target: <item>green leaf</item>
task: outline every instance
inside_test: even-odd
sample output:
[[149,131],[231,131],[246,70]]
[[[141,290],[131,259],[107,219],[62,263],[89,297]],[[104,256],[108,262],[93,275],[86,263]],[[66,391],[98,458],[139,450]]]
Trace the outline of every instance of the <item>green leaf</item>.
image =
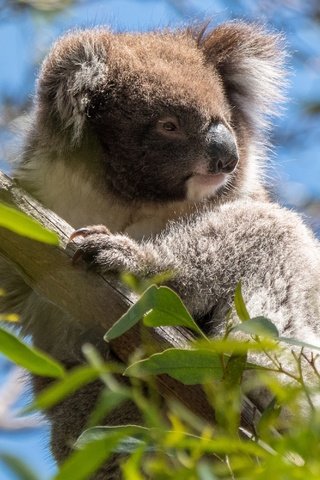
[[273,397],[265,409],[264,409],[256,426],[257,433],[262,436],[272,425],[274,428],[276,419],[278,418],[280,414],[282,409],[280,405],[277,404],[277,400],[276,397]]
[[120,425],[116,426],[104,426],[91,428],[84,431],[77,440],[75,447],[79,449],[83,448],[90,442],[102,439],[106,439],[115,434],[116,433],[121,433],[122,437],[115,449],[116,452],[126,454],[134,452],[138,448],[144,447],[148,451],[154,451],[153,446],[147,446],[145,441],[140,439],[139,437],[144,436],[150,431],[148,428],[136,425]]
[[156,450],[150,446],[147,447],[145,442],[144,441],[134,437],[128,436],[120,441],[116,448],[116,452],[118,453],[125,454],[130,454],[137,450],[139,448],[144,447],[146,451],[150,452]]
[[218,479],[214,473],[212,467],[210,464],[204,461],[200,461],[196,467],[199,480],[218,480]]
[[62,380],[54,383],[40,393],[32,404],[24,410],[28,412],[37,409],[43,409],[50,408],[83,386],[97,378],[101,372],[94,367],[88,366],[83,366],[72,369]]
[[227,337],[229,338],[224,339],[220,338],[210,338],[209,342],[201,340],[197,340],[192,343],[193,348],[210,350],[217,353],[224,354],[236,354],[241,355],[251,351],[257,351],[274,350],[279,348],[278,344],[275,340],[268,338],[259,339],[259,343],[251,338],[238,340],[238,339]]
[[280,336],[278,339],[279,341],[290,345],[295,346],[302,348],[306,348],[312,350],[320,351],[320,346],[313,345],[309,343],[304,342],[293,338],[289,338]]
[[87,429],[83,431],[77,440],[75,444],[75,448],[80,449],[84,448],[87,444],[97,440],[105,439],[117,433],[121,433],[123,438],[128,438],[128,435],[143,436],[151,430],[145,427],[138,425],[115,425],[113,426],[99,426]]
[[18,314],[13,313],[10,313],[6,314],[0,314],[0,321],[8,322],[13,323],[18,323],[20,320],[20,318]]
[[243,374],[246,368],[247,362],[247,356],[245,353],[244,355],[232,354],[227,363],[225,370],[224,376],[224,380],[231,388],[237,385],[241,384]]
[[120,278],[123,283],[127,285],[130,289],[139,294],[143,294],[150,286],[155,285],[163,285],[175,275],[172,271],[164,271],[160,273],[148,278],[141,278],[134,275],[132,273],[126,272],[121,273]]
[[243,298],[242,291],[241,282],[239,282],[236,288],[235,292],[234,303],[237,315],[242,322],[244,322],[250,319],[250,316],[248,312]]
[[0,328],[0,351],[12,361],[17,364],[25,368],[32,373],[37,375],[58,378],[64,377],[65,373],[63,366],[59,363],[51,358],[47,355],[39,350],[24,343],[13,334],[4,329]]
[[[250,440],[245,440],[237,438],[233,436],[218,436],[214,439],[209,438],[204,441],[199,437],[195,435],[185,435],[184,438],[179,441],[179,449],[187,448],[191,451],[199,448],[199,443],[201,443],[202,452],[212,455],[213,453],[222,454],[243,453],[246,455],[254,455],[261,458],[264,458],[270,455],[270,446],[262,444],[261,445]],[[240,478],[249,478],[251,477],[242,477]],[[223,479],[227,477],[219,477]]]
[[131,455],[127,457],[122,465],[123,478],[127,479],[136,480],[144,480],[145,477],[142,476],[142,464],[144,464],[144,459],[143,455],[146,449],[144,445],[135,450]]
[[39,477],[36,476],[34,472],[30,469],[28,465],[27,465],[19,459],[18,458],[11,455],[9,454],[3,453],[1,454],[0,455],[0,460],[1,460],[10,468],[12,472],[14,472],[19,480],[39,480]]
[[103,420],[110,411],[117,407],[120,407],[122,403],[130,398],[128,393],[121,391],[112,391],[108,389],[104,389],[95,407],[90,416],[88,424],[90,426],[96,425]]
[[196,384],[201,384],[213,378],[221,380],[223,373],[220,356],[209,350],[168,349],[162,352],[152,355],[146,359],[137,362],[131,365],[125,370],[124,374],[130,376],[138,376],[167,374],[179,381],[185,384],[191,385]]
[[122,335],[140,321],[145,313],[152,308],[152,292],[158,288],[153,285],[147,289],[137,302],[131,306],[127,312],[108,330],[104,337],[104,339],[108,342]]
[[54,480],[86,480],[102,465],[103,465],[114,450],[123,436],[123,432],[114,432],[114,433],[105,438],[101,438],[91,442],[86,445],[80,450],[75,451],[72,455],[70,455],[60,469],[60,470],[54,478]]
[[22,236],[27,237],[34,240],[52,245],[59,245],[59,238],[55,233],[48,230],[41,226],[40,223],[29,217],[25,214],[15,209],[1,203],[0,206],[0,226],[8,229]]
[[241,331],[253,335],[259,335],[274,338],[279,338],[279,333],[277,327],[268,319],[264,317],[260,316],[246,321],[236,326],[231,330],[236,331]]
[[177,294],[167,287],[162,286],[158,287],[152,284],[144,293],[136,303],[109,329],[104,338],[109,341],[120,336],[142,319],[145,325],[150,327],[165,326],[184,326],[189,328],[201,335],[204,336],[202,332],[190,314]]
[[146,326],[154,327],[163,326],[183,326],[189,328],[204,337],[203,333],[194,320],[178,295],[174,291],[169,288],[164,286],[160,286],[152,293],[153,297],[153,307],[151,311],[147,312],[144,316],[143,321]]

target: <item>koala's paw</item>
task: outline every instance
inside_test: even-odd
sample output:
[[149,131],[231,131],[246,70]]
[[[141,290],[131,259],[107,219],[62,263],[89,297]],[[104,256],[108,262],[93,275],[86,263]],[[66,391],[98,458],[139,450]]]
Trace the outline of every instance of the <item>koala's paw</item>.
[[70,237],[69,242],[74,241],[77,247],[72,260],[74,264],[84,264],[88,270],[93,270],[100,273],[113,272],[122,272],[126,271],[138,274],[145,269],[146,257],[144,250],[138,243],[124,235],[112,235],[107,228],[102,225],[98,225],[79,229],[74,232]]

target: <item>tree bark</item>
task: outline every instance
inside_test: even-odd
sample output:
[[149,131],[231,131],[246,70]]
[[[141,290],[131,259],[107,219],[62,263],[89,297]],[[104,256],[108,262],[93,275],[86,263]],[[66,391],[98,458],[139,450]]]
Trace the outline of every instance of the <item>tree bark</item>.
[[[4,228],[0,228],[0,255],[15,266],[21,274],[27,284],[41,295],[61,308],[90,329],[94,327],[101,330],[101,335],[111,327],[136,299],[136,295],[131,292],[114,277],[102,276],[73,266],[71,260],[73,253],[72,247],[66,245],[73,230],[67,223],[52,212],[42,206],[7,176],[0,171],[0,202],[4,202],[27,214],[45,227],[57,233],[60,239],[60,246],[56,247],[28,239]],[[160,375],[157,380],[160,393],[166,397],[174,397],[196,413],[209,421],[214,423],[214,413],[207,401],[201,386],[186,386],[166,375]],[[193,337],[190,332],[177,327],[158,327],[145,332],[157,352],[172,347],[184,348]],[[145,328],[140,325],[127,331],[124,335],[110,343],[110,348],[119,359],[125,363],[139,346],[142,333]],[[254,425],[260,416],[259,412],[249,399],[245,397],[242,415],[242,427],[246,430],[253,432]]]

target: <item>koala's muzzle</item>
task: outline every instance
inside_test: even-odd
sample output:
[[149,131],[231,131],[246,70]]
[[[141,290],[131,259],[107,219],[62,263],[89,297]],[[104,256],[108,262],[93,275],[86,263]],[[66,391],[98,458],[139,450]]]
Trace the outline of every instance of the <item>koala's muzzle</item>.
[[232,134],[230,130],[221,123],[216,123],[211,125],[206,136],[206,147],[209,157],[209,173],[215,174],[222,173],[231,173],[237,165],[239,159],[237,147],[234,135]]

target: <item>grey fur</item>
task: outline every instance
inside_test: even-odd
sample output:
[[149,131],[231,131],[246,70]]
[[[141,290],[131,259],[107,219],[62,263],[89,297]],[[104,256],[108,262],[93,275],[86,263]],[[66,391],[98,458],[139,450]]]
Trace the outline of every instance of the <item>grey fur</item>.
[[[59,40],[43,64],[40,74],[33,123],[26,142],[23,159],[15,172],[17,180],[37,198],[76,227],[104,223],[112,234],[92,234],[81,242],[82,257],[100,271],[130,271],[145,277],[171,268],[176,274],[170,284],[181,296],[192,313],[207,332],[218,335],[224,328],[224,314],[232,302],[237,281],[242,280],[244,296],[251,315],[267,315],[276,323],[280,331],[319,344],[319,307],[320,253],[317,241],[298,215],[270,202],[262,179],[269,115],[277,113],[282,93],[284,54],[279,36],[267,33],[257,26],[233,21],[210,31],[197,28],[142,34],[115,34],[103,29],[74,32]],[[81,330],[76,321],[32,292],[8,266],[1,264],[0,270],[1,281],[10,294],[2,308],[14,310],[21,314],[25,331],[32,334],[35,344],[71,366],[81,362],[81,343],[89,337],[96,344],[100,340]],[[69,446],[80,432],[101,388],[98,383],[80,392],[50,413],[53,425],[52,446],[57,459],[62,461],[69,451]],[[208,152],[208,127],[219,122],[233,135],[239,158],[238,166],[217,186],[209,175],[213,159]],[[137,417],[129,406],[111,419],[111,423]],[[161,129],[165,122],[178,125],[177,136]],[[35,378],[35,389],[40,390],[47,383]],[[95,478],[104,478],[103,472]]]

